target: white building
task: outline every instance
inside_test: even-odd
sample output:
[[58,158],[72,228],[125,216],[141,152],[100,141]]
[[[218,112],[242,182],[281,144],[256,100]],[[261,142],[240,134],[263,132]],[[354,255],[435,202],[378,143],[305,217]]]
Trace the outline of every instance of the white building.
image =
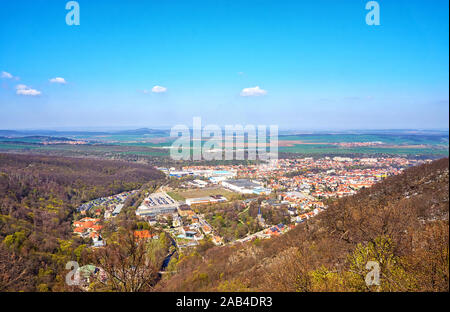
[[194,180],[188,183],[191,185],[195,187],[202,188],[206,187],[208,184],[208,182],[201,180],[195,179],[197,180]]
[[[230,190],[244,194],[256,194],[260,193],[261,190],[263,190],[261,184],[245,179],[238,179],[234,180],[230,180],[222,181],[222,185]],[[265,192],[267,192],[267,189],[264,189]]]

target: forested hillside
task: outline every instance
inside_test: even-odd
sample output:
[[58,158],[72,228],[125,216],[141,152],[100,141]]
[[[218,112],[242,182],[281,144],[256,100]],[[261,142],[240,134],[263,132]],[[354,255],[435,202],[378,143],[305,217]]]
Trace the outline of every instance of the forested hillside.
[[[306,222],[281,237],[263,241],[258,240],[235,246],[220,247],[204,244],[194,252],[180,256],[177,263],[171,263],[171,267],[178,272],[159,283],[159,289],[165,291],[449,291],[449,201],[448,196],[449,180],[448,157],[425,165],[408,169],[401,175],[390,177],[378,184],[355,195],[330,202],[328,209],[317,217]],[[367,286],[364,280],[369,270],[365,268],[368,261],[378,261],[380,268],[380,285]]]
[[[327,210],[284,235],[268,240],[260,240],[232,246],[218,247],[205,240],[195,251],[182,254],[169,264],[169,270],[178,273],[165,275],[153,290],[170,291],[449,291],[448,218],[449,211],[448,190],[448,159],[441,159],[426,165],[411,168],[353,196],[331,201]],[[164,178],[161,173],[148,166],[123,162],[54,157],[0,154],[0,291],[68,291],[64,281],[66,261],[77,261],[86,256],[86,241],[73,237],[70,225],[75,208],[83,202],[96,198],[138,188],[149,181],[162,182]],[[366,286],[367,261],[378,261],[381,273],[381,285]],[[106,252],[119,255],[121,251],[114,253],[116,245],[110,244]],[[157,270],[163,255],[159,255],[153,273]],[[129,215],[126,208],[118,222]],[[98,263],[103,264],[100,252]],[[135,216],[131,209],[130,216]]]
[[115,161],[39,156],[0,154],[0,291],[33,291],[64,290],[64,280],[61,271],[65,269],[65,262],[79,259],[84,246],[82,240],[71,236],[71,221],[74,210],[80,203],[102,196],[106,196],[138,188],[146,182],[162,179],[163,174],[149,166]]

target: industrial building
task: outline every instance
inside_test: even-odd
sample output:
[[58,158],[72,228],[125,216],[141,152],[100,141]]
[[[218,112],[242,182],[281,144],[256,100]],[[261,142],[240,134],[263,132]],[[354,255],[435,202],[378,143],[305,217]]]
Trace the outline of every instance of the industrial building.
[[200,177],[209,178],[213,183],[217,183],[216,180],[230,179],[235,177],[237,172],[233,171],[223,170],[217,170],[207,169],[205,170],[169,170],[168,172],[169,176],[177,177],[179,178],[187,176],[196,176]]
[[230,180],[222,181],[222,185],[230,190],[244,194],[270,194],[271,190],[263,187],[258,183],[245,179],[236,179],[234,180]]
[[187,198],[186,200],[186,204],[190,206],[197,205],[210,204],[214,203],[223,202],[227,201],[227,200],[224,196],[220,195],[211,195],[211,196],[196,198]]
[[141,204],[136,211],[136,215],[146,217],[152,217],[163,214],[173,213],[177,211],[179,204],[166,193],[164,192],[155,193],[151,194],[146,198],[144,200]]

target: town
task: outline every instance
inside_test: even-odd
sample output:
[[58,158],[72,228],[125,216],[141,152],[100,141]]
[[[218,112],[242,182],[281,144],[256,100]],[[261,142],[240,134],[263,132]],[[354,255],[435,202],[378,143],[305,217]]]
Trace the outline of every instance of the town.
[[[137,217],[152,227],[165,232],[175,241],[177,249],[197,246],[201,240],[209,240],[216,245],[233,244],[258,239],[268,239],[282,234],[325,210],[327,200],[355,194],[360,189],[367,188],[389,176],[398,174],[408,167],[431,161],[410,159],[399,157],[360,158],[340,157],[327,157],[317,158],[308,157],[304,158],[271,160],[267,163],[247,165],[189,166],[177,168],[156,168],[165,173],[169,182],[153,193],[146,193],[143,200],[135,211]],[[93,248],[103,247],[105,243],[101,237],[102,222],[119,214],[126,199],[139,191],[135,190],[103,198],[99,198],[81,205],[78,210],[83,217],[73,223],[74,233],[84,238],[91,238]],[[144,228],[135,232],[137,238],[157,237]]]

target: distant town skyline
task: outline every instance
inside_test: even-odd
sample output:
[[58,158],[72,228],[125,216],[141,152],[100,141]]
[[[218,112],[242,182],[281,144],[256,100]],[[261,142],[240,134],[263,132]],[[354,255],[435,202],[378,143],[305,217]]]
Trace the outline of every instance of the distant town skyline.
[[80,0],[80,26],[68,26],[65,21],[67,1],[4,2],[0,15],[0,129],[107,129],[168,128],[177,124],[191,125],[193,116],[201,116],[205,124],[277,124],[281,130],[432,129],[448,130],[449,98],[449,34],[448,1],[380,1],[381,26],[368,26],[365,22],[367,1],[199,1],[92,1]]

